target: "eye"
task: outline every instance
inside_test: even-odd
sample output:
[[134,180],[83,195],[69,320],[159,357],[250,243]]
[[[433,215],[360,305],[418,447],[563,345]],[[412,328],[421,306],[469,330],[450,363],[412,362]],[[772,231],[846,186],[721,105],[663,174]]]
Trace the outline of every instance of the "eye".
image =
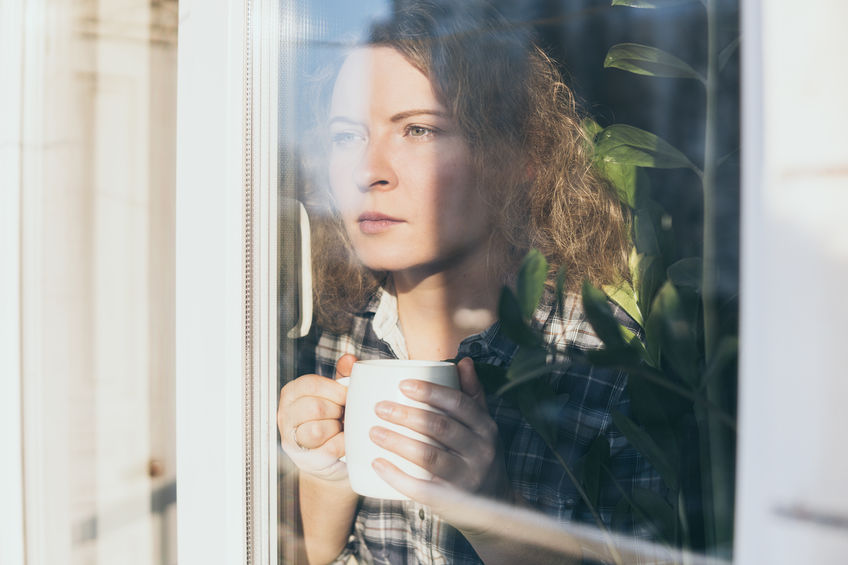
[[350,146],[365,140],[364,136],[358,132],[350,131],[340,131],[331,134],[331,143],[335,146],[343,147]]
[[406,127],[405,132],[407,136],[417,138],[426,137],[435,134],[435,129],[427,127],[418,125],[410,125]]

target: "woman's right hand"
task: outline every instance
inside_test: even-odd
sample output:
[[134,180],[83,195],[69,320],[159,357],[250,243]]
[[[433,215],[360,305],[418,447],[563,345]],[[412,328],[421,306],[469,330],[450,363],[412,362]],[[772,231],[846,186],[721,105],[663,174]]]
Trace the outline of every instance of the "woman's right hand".
[[335,380],[314,374],[304,375],[286,384],[281,390],[277,418],[283,449],[301,472],[329,481],[338,481],[347,478],[346,464],[339,460],[344,454],[344,443],[343,420],[347,388],[335,381],[349,375],[356,357],[347,353],[337,361]]

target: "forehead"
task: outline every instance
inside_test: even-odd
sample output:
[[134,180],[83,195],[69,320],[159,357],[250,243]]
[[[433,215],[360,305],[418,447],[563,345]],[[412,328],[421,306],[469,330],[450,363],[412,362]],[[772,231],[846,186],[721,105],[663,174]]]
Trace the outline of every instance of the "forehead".
[[334,85],[330,111],[331,117],[342,116],[361,119],[383,115],[391,115],[413,109],[423,109],[444,112],[444,106],[438,101],[429,79],[397,51],[389,47],[369,47],[355,50],[347,57],[340,70]]

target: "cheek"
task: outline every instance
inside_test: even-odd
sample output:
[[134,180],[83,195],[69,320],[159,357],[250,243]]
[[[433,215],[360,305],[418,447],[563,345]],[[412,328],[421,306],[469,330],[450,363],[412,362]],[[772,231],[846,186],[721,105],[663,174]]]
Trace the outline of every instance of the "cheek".
[[351,208],[356,199],[357,192],[353,184],[349,160],[341,156],[331,156],[328,165],[328,179],[331,193],[339,210],[343,213]]
[[[440,203],[455,209],[459,207],[466,208],[476,202],[477,190],[475,186],[475,176],[467,159],[457,159],[445,164],[438,168],[434,180]],[[478,210],[474,210],[475,215]]]

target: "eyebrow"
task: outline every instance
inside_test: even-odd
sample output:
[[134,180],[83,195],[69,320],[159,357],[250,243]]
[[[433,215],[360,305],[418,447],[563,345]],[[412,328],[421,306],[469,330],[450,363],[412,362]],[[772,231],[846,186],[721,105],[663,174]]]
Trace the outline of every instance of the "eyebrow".
[[352,125],[356,125],[360,126],[364,124],[356,120],[343,116],[333,116],[328,122],[328,126],[332,125],[336,123],[340,122]]
[[[390,121],[394,123],[407,119],[414,116],[425,115],[430,115],[442,118],[448,119],[449,115],[445,112],[433,109],[413,109],[397,113],[390,117]],[[364,125],[360,121],[344,116],[332,116],[328,122],[328,126],[338,123],[342,123],[361,126]]]
[[448,118],[448,114],[442,111],[431,109],[414,109],[395,114],[390,119],[391,122],[398,122],[413,116],[422,115],[431,115],[443,118]]

